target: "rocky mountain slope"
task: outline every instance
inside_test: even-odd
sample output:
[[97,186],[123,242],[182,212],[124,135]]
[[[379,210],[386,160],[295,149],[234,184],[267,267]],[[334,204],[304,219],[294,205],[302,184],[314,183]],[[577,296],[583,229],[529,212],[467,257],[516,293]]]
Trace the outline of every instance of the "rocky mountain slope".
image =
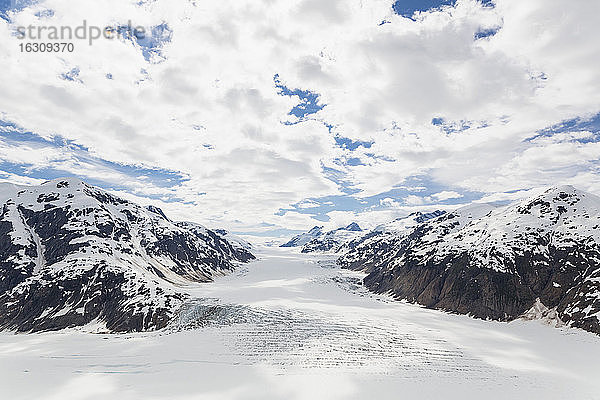
[[600,198],[567,185],[549,189],[544,193],[508,206],[473,205],[439,216],[400,234],[376,235],[358,244],[340,258],[339,262],[343,267],[368,272],[364,282],[367,287],[378,293],[389,293],[398,298],[432,307],[482,318],[511,320],[541,305],[551,310],[565,323],[600,334]]
[[0,189],[0,328],[21,331],[52,330],[98,322],[113,331],[134,331],[158,329],[166,325],[187,296],[179,288],[194,282],[210,282],[214,276],[233,270],[239,263],[255,258],[243,245],[229,243],[223,236],[200,225],[172,221],[157,207],[142,207],[75,179],[57,179],[38,186],[24,187],[4,184]]

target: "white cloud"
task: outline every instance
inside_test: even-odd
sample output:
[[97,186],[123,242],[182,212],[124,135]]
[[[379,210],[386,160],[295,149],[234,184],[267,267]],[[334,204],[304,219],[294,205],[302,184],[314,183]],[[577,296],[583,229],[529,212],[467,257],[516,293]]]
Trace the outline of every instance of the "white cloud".
[[384,207],[391,208],[398,207],[399,205],[399,203],[395,200],[391,198],[387,197],[388,198],[381,199],[379,203],[380,203],[380,205]]
[[457,199],[463,197],[463,195],[454,191],[443,191],[431,195],[432,198],[438,201],[442,201],[452,199]]
[[[91,156],[112,162],[175,171],[190,179],[167,188],[129,179],[125,173],[74,160],[65,148],[0,142],[0,160],[13,163],[31,163],[37,168],[53,166],[70,173],[126,184],[133,196],[176,196],[187,203],[166,203],[173,213],[184,218],[242,228],[264,223],[301,229],[315,221],[295,213],[277,215],[278,210],[310,198],[342,194],[340,187],[326,177],[321,166],[338,169],[362,199],[406,184],[408,177],[419,175],[458,192],[443,191],[427,198],[412,195],[404,199],[406,204],[417,205],[460,198],[460,188],[489,194],[564,182],[578,183],[598,193],[598,143],[578,143],[559,137],[523,142],[540,129],[569,118],[600,112],[600,48],[595,41],[600,35],[599,2],[530,0],[526,2],[496,0],[496,8],[482,8],[475,0],[459,0],[457,7],[424,14],[417,23],[392,14],[390,0],[319,1],[251,0],[190,2],[182,0],[159,0],[147,3],[47,0],[14,16],[15,24],[41,23],[33,14],[43,6],[56,12],[42,23],[77,26],[84,19],[97,26],[128,22],[149,26],[166,22],[173,31],[171,42],[165,44],[163,63],[147,63],[139,49],[127,42],[98,40],[91,46],[76,40],[76,52],[57,55],[21,53],[7,23],[0,21],[0,60],[2,64],[0,108],[3,118],[47,138],[57,134],[88,148]],[[288,114],[299,98],[279,95],[272,79],[276,73],[288,88],[317,92],[324,107],[312,120],[286,125],[281,122],[298,120]],[[450,134],[430,123],[437,116],[452,122],[480,121],[464,131]],[[374,144],[351,151],[335,146],[334,134]],[[495,37],[474,42],[475,31],[502,25]],[[81,82],[61,80],[59,76],[77,66]],[[336,223],[352,219],[355,214],[334,215]],[[362,165],[348,165],[338,160],[359,158]]]
[[42,184],[45,180],[39,179],[30,178],[6,172],[0,172],[0,182],[10,183],[20,185],[38,185]]
[[434,204],[448,200],[454,199],[458,199],[463,197],[463,195],[454,191],[443,191],[441,192],[435,193],[429,196],[425,196],[409,195],[404,198],[404,204],[411,206],[418,206],[428,204]]
[[309,200],[305,200],[297,204],[297,207],[301,209],[305,209],[319,207],[320,205],[320,203],[313,201]]
[[404,198],[405,205],[406,204],[410,206],[417,206],[422,205],[426,203],[426,198],[419,196],[413,195],[409,195]]

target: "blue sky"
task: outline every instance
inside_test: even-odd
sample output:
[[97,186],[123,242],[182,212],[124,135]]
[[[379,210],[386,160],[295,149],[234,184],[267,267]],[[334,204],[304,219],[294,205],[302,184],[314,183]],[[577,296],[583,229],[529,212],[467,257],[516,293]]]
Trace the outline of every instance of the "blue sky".
[[450,6],[454,5],[455,1],[453,0],[398,0],[393,3],[392,7],[394,12],[405,17],[411,18],[416,12],[423,12],[427,11],[431,9],[438,8],[445,6]]
[[562,133],[569,132],[577,133],[584,132],[590,133],[589,135],[573,137],[573,141],[581,143],[589,143],[600,142],[600,113],[595,114],[595,115],[572,118],[546,128],[540,130],[531,138],[527,140],[531,141],[543,137],[551,137]]
[[295,99],[298,99],[298,104],[293,107],[288,114],[296,117],[299,119],[295,123],[300,122],[307,117],[318,112],[324,108],[327,104],[320,104],[318,93],[314,93],[308,90],[304,90],[296,88],[295,89],[291,89],[282,84],[278,74],[274,75],[274,82],[279,94],[283,96],[288,96]]
[[0,0],[0,16],[5,19],[8,19],[7,14],[10,11],[16,11],[20,10],[24,8],[29,4],[33,3],[33,1],[17,0]]
[[[426,12],[433,9],[438,9],[445,6],[456,6],[456,0],[398,0],[393,3],[392,8],[395,13],[408,18],[412,18],[416,12]],[[487,7],[493,7],[494,3],[493,0],[481,0],[481,4]]]
[[[37,180],[48,180],[68,176],[76,176],[91,184],[111,190],[118,190],[135,192],[135,187],[129,182],[138,182],[166,189],[173,188],[183,183],[187,179],[181,173],[155,168],[145,168],[140,166],[117,163],[105,160],[91,154],[88,149],[58,135],[48,138],[44,138],[31,132],[26,131],[9,122],[0,120],[0,137],[4,146],[16,148],[26,146],[41,154],[48,149],[57,151],[61,156],[46,163],[34,158],[28,163],[19,163],[4,161],[0,164],[0,171]],[[165,202],[176,202],[183,201],[175,196],[144,194],[150,199],[158,199]],[[104,171],[112,176],[120,174],[121,180],[110,179],[105,180],[92,174],[89,170]]]
[[[386,199],[398,201],[404,199],[422,199],[422,203],[416,205],[428,209],[438,207],[447,208],[447,206],[459,205],[482,198],[482,193],[466,191],[458,189],[461,193],[455,191],[450,187],[444,186],[430,180],[425,176],[409,177],[403,185],[378,195],[358,199],[349,195],[339,196],[328,196],[320,198],[310,198],[289,208],[280,210],[280,214],[284,215],[288,212],[295,212],[310,215],[318,221],[326,222],[330,220],[327,213],[333,211],[342,211],[359,213],[370,211],[384,210],[390,206]],[[454,192],[457,197],[441,200],[430,197],[443,191]]]
[[[14,6],[0,1],[0,23],[6,37],[0,43],[3,73],[0,77],[0,180],[30,184],[55,177],[73,175],[140,203],[155,203],[176,219],[187,219],[238,232],[279,236],[322,223],[332,228],[356,221],[367,228],[416,210],[448,209],[475,201],[506,202],[520,198],[536,188],[566,183],[600,194],[598,138],[600,134],[600,50],[593,39],[600,34],[596,20],[600,5],[578,0],[570,3],[457,0],[451,1],[308,0],[267,2],[239,0],[233,8],[222,2],[153,1],[147,2],[108,0],[67,5],[57,0],[47,0]],[[20,54],[17,39],[10,35],[19,24],[77,25],[81,15],[96,26],[139,24],[146,28],[147,37],[75,43],[76,51],[68,54]]]

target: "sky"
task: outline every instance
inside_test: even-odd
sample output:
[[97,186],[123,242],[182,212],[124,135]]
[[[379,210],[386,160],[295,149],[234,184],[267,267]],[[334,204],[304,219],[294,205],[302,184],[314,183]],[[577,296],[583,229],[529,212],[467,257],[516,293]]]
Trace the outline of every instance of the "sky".
[[[138,203],[159,205],[172,219],[189,220],[245,234],[283,236],[318,225],[334,228],[355,221],[367,227],[419,210],[449,209],[473,202],[505,202],[519,199],[547,186],[569,184],[600,195],[600,23],[600,2],[585,0],[394,1],[390,0],[102,0],[0,0],[0,181],[34,185],[56,177],[75,176]],[[125,35],[115,39],[72,39],[74,52],[46,53],[22,52],[19,44],[41,42],[30,38],[18,39],[18,27],[78,27],[85,21],[87,27],[144,26],[144,38]]]

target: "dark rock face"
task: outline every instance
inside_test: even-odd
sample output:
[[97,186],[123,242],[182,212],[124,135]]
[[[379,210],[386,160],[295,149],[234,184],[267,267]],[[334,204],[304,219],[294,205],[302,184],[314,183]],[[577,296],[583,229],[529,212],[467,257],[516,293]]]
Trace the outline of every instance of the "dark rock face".
[[123,272],[118,272],[106,265],[99,264],[87,270],[79,269],[75,271],[48,271],[18,291],[9,291],[0,296],[1,328],[24,332],[33,332],[62,329],[68,327],[82,326],[100,320],[108,330],[116,332],[151,330],[165,327],[171,318],[172,307],[177,306],[186,298],[183,294],[170,293],[161,298],[157,298],[151,294],[161,295],[157,288],[151,288],[141,282],[133,294],[139,297],[134,303],[130,301],[132,293],[123,289],[130,278]]
[[59,329],[95,323],[113,331],[135,331],[159,329],[165,326],[187,297],[177,286],[197,282],[210,282],[214,276],[233,270],[238,263],[255,259],[251,252],[232,244],[216,233],[199,225],[186,223],[175,223],[168,219],[160,209],[154,207],[144,208],[73,179],[50,181],[42,185],[14,191],[2,207],[0,217],[0,328],[26,332]]
[[[16,242],[12,240],[0,240],[0,294],[12,288],[23,282],[27,276],[32,275],[35,265],[35,259],[37,255],[37,250],[34,243],[26,242]],[[13,229],[12,223],[2,218],[0,221],[0,238],[8,238]],[[7,215],[11,206],[14,210],[14,204],[7,203],[3,207],[2,212],[2,216]]]
[[333,237],[322,237],[324,238],[314,239],[303,246],[301,250],[302,253],[321,252],[326,252],[334,250],[338,247],[341,243]]
[[419,212],[414,214],[413,218],[415,222],[420,223],[422,223],[429,220],[440,216],[446,213],[444,212],[446,211],[436,210],[435,211],[427,213],[421,213]]
[[600,220],[600,199],[592,195],[580,192],[571,187],[551,189],[542,195],[515,205],[497,209],[482,206],[457,210],[419,225],[404,235],[376,235],[358,245],[338,261],[343,267],[366,271],[365,285],[377,293],[389,293],[396,297],[427,306],[477,317],[508,321],[517,318],[531,308],[538,298],[547,308],[555,308],[562,321],[599,334],[600,288],[600,239],[598,227]]

